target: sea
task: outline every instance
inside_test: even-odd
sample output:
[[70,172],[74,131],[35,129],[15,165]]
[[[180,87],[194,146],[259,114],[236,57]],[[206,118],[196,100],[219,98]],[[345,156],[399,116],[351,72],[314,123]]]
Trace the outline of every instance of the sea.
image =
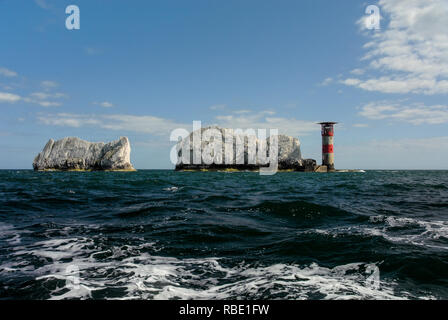
[[380,171],[320,173],[280,172],[272,176],[262,176],[255,172],[177,172],[169,170],[140,170],[136,172],[35,172],[31,170],[0,170],[0,299],[278,299],[287,300],[310,299],[448,299],[448,171]]

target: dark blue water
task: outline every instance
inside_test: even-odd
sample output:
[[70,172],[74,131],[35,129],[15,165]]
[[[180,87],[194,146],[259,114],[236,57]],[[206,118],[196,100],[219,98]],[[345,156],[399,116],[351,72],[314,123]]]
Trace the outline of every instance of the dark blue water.
[[181,172],[144,170],[136,172],[64,172],[0,171],[0,299],[61,299],[65,298],[122,299],[414,299],[448,299],[448,171],[369,171],[365,173],[279,173],[273,176],[261,176],[255,173]]

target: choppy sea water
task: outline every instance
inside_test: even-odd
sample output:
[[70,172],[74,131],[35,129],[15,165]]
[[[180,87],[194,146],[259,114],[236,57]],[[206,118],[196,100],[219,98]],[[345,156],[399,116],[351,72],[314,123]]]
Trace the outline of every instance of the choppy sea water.
[[1,170],[0,175],[0,299],[331,299],[448,299],[448,171],[368,171],[364,173],[279,173],[273,176],[261,176],[257,173],[183,172],[144,170],[132,172],[44,172]]

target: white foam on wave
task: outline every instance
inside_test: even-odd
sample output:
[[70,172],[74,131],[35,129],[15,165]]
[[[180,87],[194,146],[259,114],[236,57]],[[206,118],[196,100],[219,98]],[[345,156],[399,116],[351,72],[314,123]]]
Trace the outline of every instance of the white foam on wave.
[[378,216],[373,216],[369,218],[369,221],[376,223],[379,222],[383,222],[387,225],[391,227],[400,227],[416,225],[425,228],[432,238],[437,239],[441,237],[448,238],[448,221],[439,221],[441,220],[429,221],[420,220],[413,218],[397,217],[380,215]]
[[165,191],[176,192],[181,188],[174,186],[166,188],[162,189]]
[[439,248],[448,250],[448,246],[434,245],[426,240],[430,240],[448,239],[448,221],[442,221],[438,220],[434,221],[426,221],[412,218],[385,216],[378,216],[370,217],[370,221],[376,223],[381,222],[385,224],[385,227],[381,230],[386,232],[388,228],[412,227],[413,226],[423,228],[423,232],[416,234],[412,234],[401,236],[394,236],[390,234],[386,234],[387,239],[396,242],[405,242],[421,246],[425,246]]
[[17,245],[21,243],[21,232],[15,229],[14,225],[7,224],[0,222],[0,240],[6,241],[8,244],[13,245]]
[[[310,265],[276,264],[265,266],[253,266],[242,261],[236,266],[228,267],[221,258],[197,258],[183,259],[155,255],[158,247],[153,243],[104,248],[96,247],[91,238],[66,238],[46,240],[36,243],[29,247],[20,247],[15,254],[18,259],[29,259],[29,255],[45,260],[44,265],[34,269],[27,264],[3,266],[35,276],[37,281],[57,281],[57,288],[52,291],[49,299],[94,298],[97,291],[111,289],[123,291],[121,299],[253,299],[261,298],[298,299],[398,299],[411,296],[402,292],[395,292],[397,285],[391,282],[381,282],[379,288],[370,287],[366,282],[367,275],[365,271],[369,264],[363,263],[346,264],[332,268],[327,268],[314,263]],[[79,272],[79,287],[66,287],[63,282],[67,277],[67,269],[74,265]]]
[[[297,232],[305,234],[315,233],[335,238],[344,235],[369,235],[381,237],[391,242],[410,244],[418,246],[448,250],[448,245],[439,244],[437,240],[448,240],[448,221],[427,221],[411,218],[386,216],[382,215],[378,215],[369,217],[369,223],[380,225],[377,228],[370,225],[363,225],[339,227],[324,229],[313,229]],[[393,228],[411,227],[409,230],[402,230],[398,232]],[[416,233],[415,228],[421,228],[425,230]]]
[[359,263],[343,265],[332,268],[325,268],[314,263],[308,266],[302,267],[295,265],[277,264],[265,267],[249,267],[244,265],[227,269],[219,267],[225,271],[225,279],[236,278],[233,282],[220,285],[212,285],[200,290],[175,286],[167,286],[153,298],[160,299],[170,299],[174,298],[187,299],[218,299],[241,298],[259,298],[261,293],[269,291],[269,296],[285,299],[305,299],[312,298],[335,299],[397,299],[402,298],[395,295],[392,288],[385,284],[381,290],[370,287],[364,284],[365,277],[359,270],[363,264]]
[[67,238],[65,239],[54,239],[37,242],[33,245],[33,249],[25,248],[22,247],[13,254],[16,255],[20,255],[32,253],[34,255],[40,257],[52,259],[54,261],[65,259],[72,258],[74,253],[81,252],[86,245],[92,245],[94,240],[87,238]]

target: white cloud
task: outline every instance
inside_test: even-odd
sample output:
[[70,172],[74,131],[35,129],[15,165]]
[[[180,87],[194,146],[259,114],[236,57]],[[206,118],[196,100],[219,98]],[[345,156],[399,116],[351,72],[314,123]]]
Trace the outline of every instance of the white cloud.
[[17,72],[10,70],[6,68],[0,67],[0,75],[2,75],[6,77],[16,77],[18,76]]
[[358,87],[367,91],[377,91],[385,93],[398,93],[405,94],[410,92],[427,94],[448,93],[448,81],[444,80],[442,81],[438,81],[434,79],[430,79],[407,77],[398,77],[392,78],[388,76],[378,78],[374,78],[366,80],[362,80],[354,78],[350,78],[340,81],[345,85]]
[[354,70],[350,71],[351,74],[358,75],[363,75],[365,72],[365,70],[359,68],[355,68],[357,69],[352,69]]
[[39,92],[35,92],[30,95],[31,96],[34,98],[41,100],[45,100],[51,98],[56,99],[63,98],[67,98],[67,95],[63,93],[53,93]]
[[[93,125],[102,129],[144,133],[161,136],[170,134],[172,130],[179,128],[184,128],[190,131],[192,128],[192,123],[181,123],[168,119],[146,115],[141,116],[124,114],[101,115],[93,114],[80,114],[59,113],[55,114],[38,115],[38,122],[48,125],[78,127]],[[215,117],[214,123],[201,122],[203,127],[212,124],[227,128],[256,129],[279,129],[279,133],[295,136],[307,135],[311,132],[316,132],[321,129],[315,122],[299,120],[293,118],[275,117],[273,111],[267,110],[256,113],[223,115]]]
[[87,125],[96,125],[100,124],[100,121],[91,117],[65,113],[59,113],[55,115],[47,115],[43,116],[43,115],[39,116],[38,119],[41,123],[48,125],[62,126],[75,127],[79,127]]
[[109,108],[114,106],[113,104],[107,101],[102,101],[104,102],[93,102],[94,105],[97,105],[102,107]]
[[[420,93],[430,95],[448,93],[448,32],[448,2],[444,0],[380,0],[379,4],[382,14],[389,18],[389,24],[385,27],[371,35],[371,40],[363,46],[367,51],[362,60],[369,64],[370,68],[380,73],[379,77],[375,75],[367,75],[365,79],[351,78],[346,79],[340,82],[350,86],[355,86],[368,91],[377,91],[387,93]],[[363,25],[364,17],[358,22]],[[353,69],[352,74],[361,75],[358,71],[355,74]]]
[[29,97],[24,97],[20,99],[26,103],[37,104],[43,107],[57,107],[63,105],[59,102],[49,101],[48,100],[36,99]]
[[320,85],[322,86],[326,86],[330,84],[334,81],[334,79],[330,77],[326,77],[328,78],[324,79],[324,81],[322,81]]
[[309,134],[311,132],[315,132],[320,130],[320,127],[315,122],[311,121],[298,120],[294,118],[276,117],[274,111],[268,110],[257,112],[240,114],[222,115],[215,117],[216,124],[222,127],[248,129],[248,128],[259,129],[279,129],[279,133],[295,136],[300,136]]
[[356,123],[358,124],[353,124],[353,127],[358,128],[364,128],[369,127],[369,125],[364,123]]
[[44,107],[56,107],[61,105],[61,103],[52,101],[45,100],[48,98],[63,97],[67,97],[61,93],[51,94],[39,93],[37,92],[30,95],[30,97],[23,97],[16,94],[8,93],[4,92],[0,92],[0,103],[13,103],[18,101],[22,101],[26,103],[37,104]]
[[233,111],[233,113],[238,114],[247,114],[251,112],[251,110],[243,109],[241,110]]
[[211,110],[222,110],[226,108],[226,105],[224,104],[216,104],[218,105],[213,105],[208,108]]
[[103,107],[111,107],[114,105],[112,103],[105,101],[99,104]]
[[415,125],[426,124],[439,124],[448,123],[448,106],[439,105],[431,106],[414,105],[408,106],[401,106],[400,104],[378,103],[371,103],[362,107],[362,108],[358,115],[374,120],[381,120],[386,119],[407,122]]
[[41,105],[39,106],[48,107],[57,107],[62,105],[62,104],[58,102],[46,101],[34,101],[34,103]]
[[0,92],[0,103],[13,103],[18,101],[22,98],[18,95],[4,92]]
[[67,98],[67,95],[63,93],[51,93],[51,91],[59,86],[58,82],[47,80],[41,82],[41,86],[45,92],[35,92],[31,94],[29,98],[23,99],[27,102],[37,104],[44,107],[56,107],[62,105],[60,102],[49,101],[46,99],[54,99]]
[[114,115],[106,115],[102,116],[104,121],[103,122],[102,127],[107,129],[120,130],[126,130],[138,132],[147,133],[158,135],[163,135],[170,132],[174,129],[179,128],[189,128],[193,124],[188,124],[188,125],[176,122],[171,120],[158,117],[150,116],[140,116],[120,114]]
[[[56,107],[62,105],[61,103],[56,101],[52,101],[52,100],[64,98],[69,98],[66,94],[59,92],[52,92],[54,88],[59,86],[58,82],[47,80],[40,82],[41,91],[33,92],[27,96],[23,95],[14,94],[6,92],[0,92],[0,103],[4,102],[8,102],[10,103],[20,101],[26,103],[35,104],[39,105],[43,107]],[[0,67],[0,74],[9,77],[14,77],[18,76],[17,72],[4,68]],[[12,90],[13,86],[0,84],[1,87],[5,90]]]
[[54,99],[67,98],[67,95],[63,93],[54,93],[38,92],[33,92],[29,97],[25,97],[21,99],[28,103],[37,104],[43,107],[57,107],[62,105],[62,103],[48,100],[49,99]]
[[49,9],[50,7],[50,5],[48,4],[46,0],[35,0],[34,2],[40,7],[44,9]]
[[347,85],[352,86],[356,86],[360,84],[361,82],[361,80],[352,78],[347,78],[349,79],[341,80],[340,82]]
[[41,85],[44,89],[49,90],[57,87],[60,85],[57,82],[53,81],[46,80],[41,82]]
[[93,125],[100,128],[110,130],[115,130],[132,132],[153,134],[154,135],[166,135],[176,128],[183,128],[190,129],[193,124],[183,124],[167,119],[150,116],[139,116],[122,114],[106,115],[58,113],[54,114],[40,115],[38,118],[39,122],[48,125],[78,127]]

